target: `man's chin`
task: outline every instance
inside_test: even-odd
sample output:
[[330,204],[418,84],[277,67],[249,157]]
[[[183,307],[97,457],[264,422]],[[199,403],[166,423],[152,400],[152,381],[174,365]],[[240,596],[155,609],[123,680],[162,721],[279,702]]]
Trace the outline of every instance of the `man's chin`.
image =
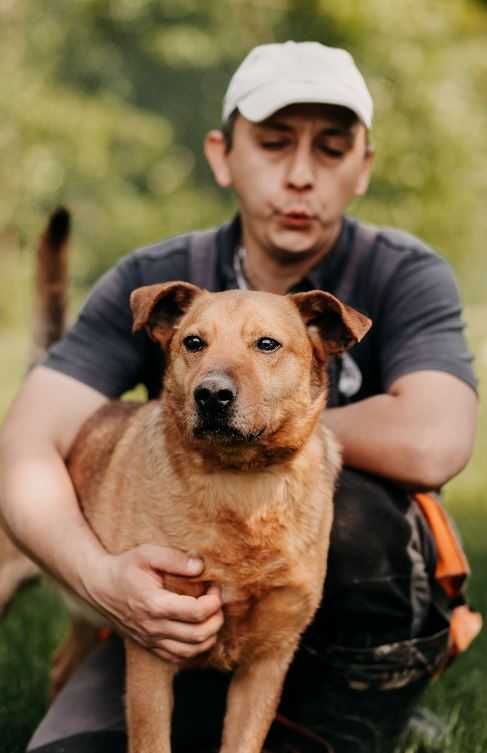
[[304,233],[291,230],[285,230],[278,233],[271,234],[269,250],[273,257],[282,263],[291,265],[301,263],[319,256],[322,252],[324,242],[322,242],[313,235],[313,237]]

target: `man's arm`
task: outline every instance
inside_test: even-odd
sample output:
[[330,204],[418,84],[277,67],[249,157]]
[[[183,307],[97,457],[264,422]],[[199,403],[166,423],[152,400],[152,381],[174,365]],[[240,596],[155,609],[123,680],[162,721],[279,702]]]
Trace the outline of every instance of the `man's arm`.
[[328,409],[325,422],[333,431],[342,445],[344,464],[379,475],[415,488],[437,489],[461,471],[470,457],[473,447],[478,409],[478,400],[472,388],[454,376],[440,371],[424,370],[402,376],[393,382],[387,394],[378,395],[344,407]]
[[222,622],[219,596],[213,591],[197,599],[173,594],[163,589],[157,571],[166,571],[183,575],[194,575],[201,571],[201,563],[192,563],[184,553],[164,547],[142,546],[118,556],[108,555],[89,528],[80,510],[64,461],[81,424],[107,400],[102,394],[76,380],[50,369],[37,367],[29,376],[11,408],[0,433],[0,508],[7,530],[22,549],[55,577],[120,626],[127,633],[162,656],[173,660],[194,655],[210,647]]

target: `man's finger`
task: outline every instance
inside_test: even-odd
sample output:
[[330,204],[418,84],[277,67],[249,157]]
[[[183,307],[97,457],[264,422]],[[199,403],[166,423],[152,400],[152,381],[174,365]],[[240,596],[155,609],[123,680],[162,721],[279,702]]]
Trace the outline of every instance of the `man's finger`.
[[206,594],[197,598],[185,595],[178,594],[168,591],[161,591],[161,594],[151,600],[150,615],[152,619],[164,619],[173,620],[190,623],[200,623],[205,621],[221,609],[221,602],[217,594]]
[[163,623],[161,631],[165,638],[173,640],[196,645],[205,643],[206,641],[215,637],[223,624],[223,616],[220,610],[204,622],[199,624],[184,622],[173,620]]
[[210,649],[215,644],[215,636],[202,643],[198,644],[188,644],[167,639],[162,642],[158,650],[166,651],[177,660],[190,659]]
[[182,660],[181,658],[161,648],[152,649],[153,653],[162,659],[171,663],[176,664],[180,664]]
[[195,555],[191,555],[181,550],[169,547],[159,546],[149,544],[145,544],[137,548],[138,553],[151,568],[176,575],[194,576],[200,574],[204,566],[203,561]]

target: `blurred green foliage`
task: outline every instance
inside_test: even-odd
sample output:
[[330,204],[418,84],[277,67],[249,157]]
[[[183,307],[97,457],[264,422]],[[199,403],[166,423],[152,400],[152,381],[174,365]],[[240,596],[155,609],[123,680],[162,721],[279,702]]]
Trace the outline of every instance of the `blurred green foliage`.
[[206,130],[219,125],[222,95],[231,74],[250,47],[262,42],[313,39],[350,49],[369,82],[376,104],[376,123],[372,136],[377,149],[377,165],[371,191],[353,210],[369,221],[400,226],[425,238],[450,258],[459,272],[467,299],[480,300],[484,240],[487,235],[485,150],[487,139],[487,56],[485,50],[487,11],[477,0],[400,0],[343,0],[338,4],[319,0],[173,0],[0,0],[0,249],[30,245],[53,205],[63,201],[74,211],[77,252],[75,274],[78,283],[88,283],[119,256],[146,242],[225,219],[233,205],[231,196],[215,188],[200,147]]
[[[233,209],[232,196],[215,188],[200,148],[205,132],[219,124],[222,97],[231,74],[251,46],[271,41],[314,39],[349,49],[367,78],[375,100],[376,118],[372,138],[377,150],[376,170],[368,196],[351,209],[368,221],[399,226],[421,236],[448,256],[457,270],[465,299],[472,304],[484,301],[487,175],[487,0],[339,0],[205,0],[0,0],[0,357],[3,367],[0,382],[0,419],[20,381],[28,352],[32,251],[49,211],[60,202],[71,207],[74,217],[74,275],[78,288],[72,305],[75,310],[84,288],[120,255],[165,236],[224,220]],[[64,620],[49,594],[30,589],[0,628],[0,726],[4,753],[24,750],[25,739],[44,708],[48,655],[59,637]],[[448,721],[454,734],[444,753],[481,753],[487,746],[485,647],[485,631],[473,648],[430,694],[429,701]],[[474,569],[473,602],[487,615],[485,580],[485,453],[487,449],[487,413],[482,406],[478,446],[468,470],[448,486],[447,504],[461,527]],[[487,383],[486,306],[471,306],[466,312],[483,391]]]

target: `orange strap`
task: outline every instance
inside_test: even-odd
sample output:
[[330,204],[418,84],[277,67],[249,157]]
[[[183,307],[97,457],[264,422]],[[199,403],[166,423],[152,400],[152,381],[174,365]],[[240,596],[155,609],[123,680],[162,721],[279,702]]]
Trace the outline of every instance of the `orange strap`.
[[467,577],[470,573],[470,568],[467,559],[457,535],[453,528],[443,507],[434,496],[426,493],[417,493],[414,498],[421,510],[428,524],[436,544],[437,554],[436,578],[448,596],[452,598],[458,596]]
[[113,633],[113,628],[112,628],[108,626],[103,626],[98,629],[97,634],[97,643],[101,643],[108,639]]
[[479,613],[472,611],[468,605],[459,605],[453,611],[450,620],[450,652],[449,650],[450,661],[459,654],[467,650],[471,643],[481,631],[483,622],[482,616]]
[[[444,509],[433,494],[419,493],[413,495],[427,522],[436,544],[437,555],[436,578],[448,597],[454,598],[460,595],[466,579],[470,572],[470,566],[458,537]],[[452,611],[450,622],[450,660],[467,649],[482,628],[482,618],[480,614],[473,611],[465,603],[456,607]]]

